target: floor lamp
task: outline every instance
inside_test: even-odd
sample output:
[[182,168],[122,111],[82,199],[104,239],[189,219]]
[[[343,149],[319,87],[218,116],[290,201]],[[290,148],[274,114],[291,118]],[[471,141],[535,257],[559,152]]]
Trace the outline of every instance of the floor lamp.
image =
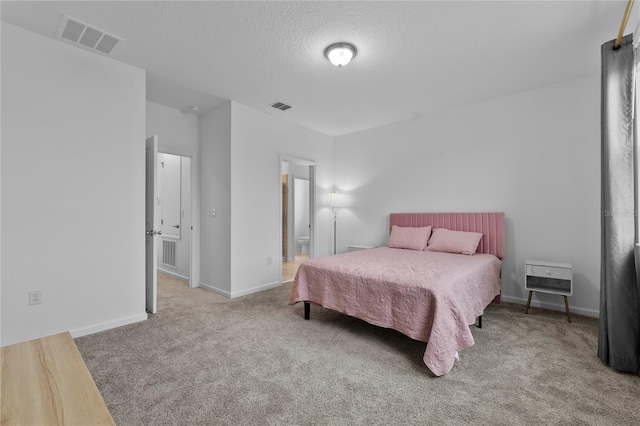
[[330,193],[329,198],[329,206],[333,208],[334,214],[334,238],[333,255],[337,254],[337,248],[336,244],[337,240],[337,213],[338,209],[344,207],[345,203],[345,194],[336,192],[334,193]]

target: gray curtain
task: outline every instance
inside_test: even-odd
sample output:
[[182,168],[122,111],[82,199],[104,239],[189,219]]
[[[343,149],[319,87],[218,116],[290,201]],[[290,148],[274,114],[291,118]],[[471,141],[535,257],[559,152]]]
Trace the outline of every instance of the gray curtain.
[[635,62],[632,35],[623,38],[620,48],[613,51],[613,41],[603,44],[601,48],[602,68],[601,107],[602,169],[601,230],[602,234],[600,312],[600,323],[598,349],[599,358],[616,370],[640,374],[640,310],[639,287],[634,258],[634,245],[637,240],[637,210],[636,183],[637,146],[634,128],[635,78]]

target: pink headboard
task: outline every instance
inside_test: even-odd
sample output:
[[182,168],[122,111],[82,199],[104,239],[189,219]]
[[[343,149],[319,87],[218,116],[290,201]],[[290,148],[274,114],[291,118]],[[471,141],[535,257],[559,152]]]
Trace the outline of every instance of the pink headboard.
[[431,226],[434,228],[445,228],[453,230],[475,232],[481,232],[483,236],[479,243],[477,252],[493,254],[500,259],[504,258],[505,247],[504,234],[504,213],[500,212],[482,212],[478,213],[390,213],[390,230],[393,225],[408,227],[416,227]]

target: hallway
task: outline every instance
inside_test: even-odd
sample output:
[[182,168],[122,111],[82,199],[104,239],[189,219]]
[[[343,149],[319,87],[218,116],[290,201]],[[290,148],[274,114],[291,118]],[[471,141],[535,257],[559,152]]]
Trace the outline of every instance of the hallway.
[[282,282],[284,283],[289,282],[294,280],[295,276],[300,265],[309,259],[309,255],[296,254],[294,262],[283,262],[282,267]]

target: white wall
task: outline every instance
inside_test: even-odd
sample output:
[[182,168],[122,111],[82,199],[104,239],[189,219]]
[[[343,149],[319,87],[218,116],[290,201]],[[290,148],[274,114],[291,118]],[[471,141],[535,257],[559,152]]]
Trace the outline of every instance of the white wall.
[[201,230],[200,223],[200,172],[199,167],[200,163],[199,154],[200,124],[199,116],[162,105],[146,101],[146,136],[158,135],[159,152],[167,153],[191,158],[191,169],[192,192],[191,205],[193,230],[191,230],[193,266],[191,281],[193,286],[197,286],[200,281],[200,234]]
[[[231,102],[218,107],[204,115],[200,119],[200,167],[201,201],[201,233],[200,237],[201,271],[199,286],[212,290],[227,296],[231,294],[231,181]],[[216,209],[216,216],[212,218],[211,209]]]
[[[600,241],[600,78],[594,75],[550,87],[486,101],[410,121],[396,123],[336,138],[336,187],[348,194],[349,206],[338,213],[338,244],[341,252],[350,244],[387,244],[389,212],[504,211],[506,215],[506,257],[503,268],[503,300],[526,304],[524,284],[524,261],[528,259],[568,262],[574,265],[574,294],[569,300],[572,312],[597,316],[599,308]],[[533,303],[559,310],[564,309],[562,296],[535,294]]]
[[146,101],[146,136],[159,135],[158,142],[160,152],[168,153],[178,155],[196,157],[199,151],[199,116],[155,103]]
[[[144,71],[113,60],[36,34],[2,22],[2,192],[2,346],[68,330],[77,336],[145,319],[145,241],[144,237],[145,185],[145,75]],[[28,307],[28,291],[40,288],[43,304]]]
[[316,257],[329,254],[330,246],[331,217],[326,198],[333,184],[333,146],[331,137],[296,125],[237,103],[232,102],[231,185],[231,298],[271,287],[280,285],[281,231],[281,157],[292,157],[316,162],[316,214],[315,253]]

